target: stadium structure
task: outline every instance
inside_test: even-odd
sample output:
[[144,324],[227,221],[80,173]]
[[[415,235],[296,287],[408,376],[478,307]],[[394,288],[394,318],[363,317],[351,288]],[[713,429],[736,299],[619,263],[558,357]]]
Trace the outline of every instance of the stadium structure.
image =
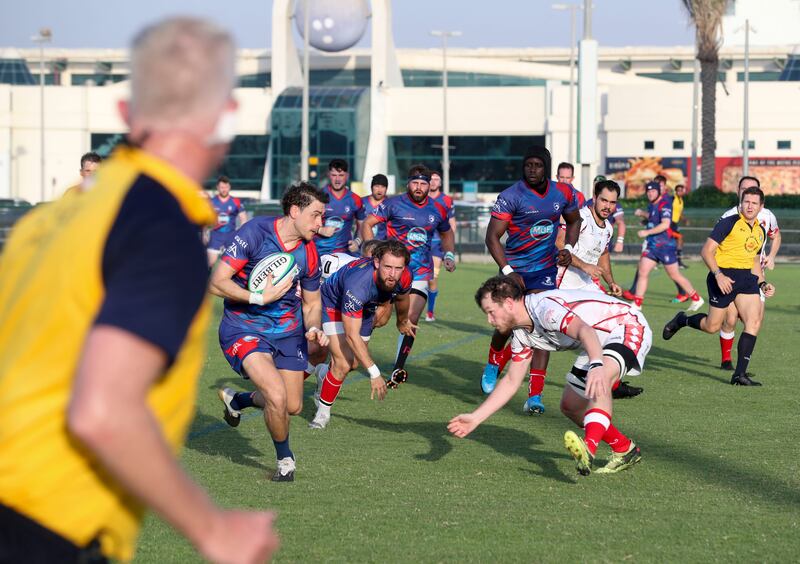
[[[413,161],[438,166],[442,158],[442,49],[399,49],[394,46],[390,0],[372,0],[370,18],[372,45],[331,53],[313,49],[310,58],[310,142],[312,179],[324,176],[328,159],[339,156],[349,161],[355,190],[375,173],[387,173],[394,183]],[[127,95],[129,64],[127,50],[52,48],[0,49],[0,198],[19,198],[34,202],[55,198],[77,180],[78,160],[83,151],[109,152],[125,133],[125,126],[116,113],[116,101]],[[466,49],[453,40],[448,51],[448,126],[451,166],[450,192],[486,200],[519,176],[519,157],[531,142],[545,143],[557,163],[576,154],[570,131],[570,72],[568,48]],[[741,27],[746,17],[761,32],[752,36],[749,52],[750,140],[750,172],[760,175],[768,194],[800,192],[800,57],[793,33],[800,21],[800,2],[775,0],[766,12],[756,0],[739,0],[731,3],[724,24],[726,42],[721,49],[717,101],[717,184],[730,191],[741,171],[745,52]],[[589,174],[607,174],[622,182],[631,195],[656,173],[664,173],[671,183],[690,183],[693,109],[694,47],[598,47],[597,148]],[[236,193],[266,200],[277,198],[300,172],[302,45],[294,29],[292,0],[277,0],[273,3],[271,49],[241,49],[238,54],[239,133],[221,170],[231,178]],[[41,148],[42,106],[45,133],[42,183]],[[45,86],[40,88],[39,62],[43,64]],[[566,28],[567,20],[555,13],[551,16]]]

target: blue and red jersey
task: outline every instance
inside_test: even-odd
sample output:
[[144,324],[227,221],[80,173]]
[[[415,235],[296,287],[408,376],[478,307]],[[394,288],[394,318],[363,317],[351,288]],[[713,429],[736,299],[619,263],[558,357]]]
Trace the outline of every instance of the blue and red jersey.
[[508,223],[508,238],[506,242],[505,254],[509,265],[516,270],[527,271],[537,271],[555,267],[557,253],[555,244],[560,216],[578,210],[578,204],[574,189],[567,184],[550,181],[547,190],[541,195],[529,187],[525,180],[520,180],[500,193],[492,209],[492,217]]
[[[656,202],[648,204],[648,210],[647,229],[651,229],[659,225],[663,219],[668,219],[671,223],[672,219],[672,199],[662,195]],[[677,241],[672,235],[672,230],[668,228],[667,230],[657,234],[648,236],[647,243],[648,248],[671,246],[677,246]]]
[[248,282],[251,271],[262,260],[276,253],[290,253],[294,258],[298,273],[296,277],[297,288],[289,291],[279,300],[262,306],[228,300],[224,300],[224,310],[222,322],[230,328],[264,334],[280,334],[281,338],[304,334],[302,307],[302,291],[318,291],[320,286],[319,258],[315,244],[311,242],[299,241],[291,250],[284,245],[277,230],[277,223],[280,218],[261,216],[247,222],[235,235],[233,241],[223,254],[221,260],[237,271],[232,280],[242,288],[248,288]]
[[[381,204],[374,204],[371,197],[363,198],[362,200],[364,208],[364,216],[374,215],[376,211]],[[373,236],[375,239],[384,240],[386,239],[386,227],[385,223],[377,223],[373,228]],[[385,197],[382,202],[386,201]]]
[[373,315],[378,305],[389,301],[397,295],[406,293],[410,290],[412,281],[412,274],[407,266],[404,270],[394,289],[390,292],[383,291],[378,286],[378,273],[372,258],[366,257],[351,262],[337,270],[322,286],[321,290],[323,305],[326,309],[331,320],[337,318],[339,313],[344,316],[356,318],[367,318]]
[[322,190],[329,195],[329,203],[325,206],[324,219],[324,225],[335,229],[334,234],[330,237],[315,236],[314,241],[320,255],[342,252],[348,252],[348,244],[353,238],[353,227],[356,220],[360,221],[366,218],[361,197],[355,194],[350,189],[345,188],[337,193],[328,185]]
[[[440,189],[438,195],[435,197],[428,197],[432,200],[442,205],[447,211],[447,217],[448,221],[454,217],[454,202],[452,198],[448,195],[447,195],[442,191]],[[438,231],[434,233],[433,244],[436,245],[440,243],[440,236]]]
[[210,199],[210,202],[217,214],[217,222],[215,226],[211,228],[212,232],[221,233],[231,233],[236,230],[236,219],[239,213],[245,209],[241,201],[237,198],[230,196],[223,200],[217,195]]
[[427,198],[420,204],[415,203],[407,193],[389,198],[384,201],[373,215],[386,224],[388,238],[398,240],[404,244],[411,254],[411,259],[409,266],[415,280],[431,280],[433,273],[433,263],[431,251],[434,232],[445,232],[450,230],[447,210],[439,203]]

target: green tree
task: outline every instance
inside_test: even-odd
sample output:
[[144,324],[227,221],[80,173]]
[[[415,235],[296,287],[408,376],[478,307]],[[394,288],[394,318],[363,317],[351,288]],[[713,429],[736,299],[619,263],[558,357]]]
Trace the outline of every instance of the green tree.
[[701,111],[701,127],[702,133],[701,146],[702,160],[700,185],[710,186],[715,184],[716,117],[716,84],[718,79],[719,53],[721,37],[722,18],[729,0],[681,0],[696,27],[696,58],[700,61],[702,94]]

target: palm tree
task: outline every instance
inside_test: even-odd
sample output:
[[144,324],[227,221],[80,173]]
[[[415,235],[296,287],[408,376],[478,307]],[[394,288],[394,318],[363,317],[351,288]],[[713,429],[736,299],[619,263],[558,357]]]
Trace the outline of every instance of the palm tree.
[[701,148],[702,155],[701,176],[700,186],[715,186],[715,157],[716,141],[715,137],[716,97],[716,84],[718,79],[719,51],[721,40],[722,18],[729,0],[682,0],[696,28],[696,58],[700,61],[702,93],[701,120],[702,133]]

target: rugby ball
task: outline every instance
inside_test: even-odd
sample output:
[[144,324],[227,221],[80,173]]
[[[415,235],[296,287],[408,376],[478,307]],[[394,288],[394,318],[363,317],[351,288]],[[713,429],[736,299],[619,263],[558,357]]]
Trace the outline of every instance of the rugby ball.
[[267,285],[270,273],[273,278],[273,285],[277,285],[281,281],[289,275],[292,279],[299,274],[299,269],[296,264],[294,256],[288,253],[275,253],[263,259],[256,264],[251,271],[248,280],[248,290],[252,292],[259,293],[263,292]]

